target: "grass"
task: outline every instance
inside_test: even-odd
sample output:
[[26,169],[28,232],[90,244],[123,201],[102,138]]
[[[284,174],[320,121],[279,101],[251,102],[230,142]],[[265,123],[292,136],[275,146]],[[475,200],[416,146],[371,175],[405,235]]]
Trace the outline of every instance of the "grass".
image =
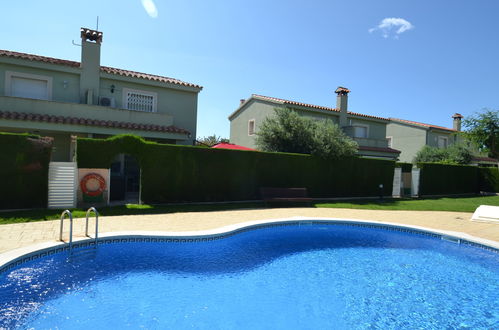
[[382,210],[403,210],[426,211],[443,211],[466,212],[474,212],[479,205],[492,205],[499,206],[499,196],[483,196],[481,197],[440,198],[424,199],[388,199],[384,201],[374,200],[339,201],[324,203],[316,203],[314,207],[323,208],[344,208],[359,209]]
[[[404,210],[427,211],[442,211],[473,212],[478,206],[483,204],[499,206],[499,196],[487,196],[481,197],[440,198],[428,199],[398,199],[372,200],[362,200],[338,201],[323,203],[315,203],[313,207],[322,208],[343,208],[360,209],[383,210]],[[101,216],[130,215],[153,214],[163,214],[183,212],[198,212],[265,208],[264,204],[260,202],[244,203],[193,204],[171,205],[138,205],[130,204],[121,206],[107,207],[98,209]],[[60,219],[61,210],[35,209],[37,210],[30,210],[10,211],[0,212],[0,224],[20,223]],[[72,209],[73,218],[85,218],[85,211],[80,209]]]
[[[98,208],[99,216],[137,215],[154,214],[163,214],[185,212],[200,212],[215,211],[232,210],[250,208],[263,208],[263,203],[251,203],[233,203],[201,204],[164,205],[145,205],[130,204],[117,206]],[[28,222],[52,220],[59,219],[63,210],[33,209],[35,210],[24,210],[0,212],[0,224],[23,223]],[[86,214],[86,210],[78,209],[70,209],[74,218],[85,218]],[[95,216],[92,213],[91,217]]]

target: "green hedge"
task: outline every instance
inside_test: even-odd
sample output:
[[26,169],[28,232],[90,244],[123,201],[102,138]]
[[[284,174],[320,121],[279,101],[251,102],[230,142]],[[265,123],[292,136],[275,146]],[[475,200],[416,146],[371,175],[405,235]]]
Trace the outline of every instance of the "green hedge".
[[47,207],[48,183],[48,168],[52,146],[52,140],[48,138],[42,138],[38,136],[23,134],[0,133],[0,143],[1,147],[0,158],[0,209]]
[[495,192],[499,192],[499,174],[497,168],[480,168],[475,166],[442,164],[436,163],[418,163],[418,167],[421,169],[420,188],[420,195],[437,195],[456,194],[477,193],[480,191]]
[[412,169],[413,165],[412,163],[397,162],[396,165],[396,167],[398,167],[402,168],[402,172],[405,173],[410,173]]
[[486,192],[499,192],[499,169],[496,167],[484,167],[478,169],[479,183],[479,190]]
[[120,135],[105,140],[80,138],[77,147],[78,167],[83,168],[108,168],[116,155],[123,153],[136,157],[141,167],[141,194],[143,202],[158,203],[184,201],[220,201],[260,199],[259,187],[307,187],[311,197],[335,197],[378,196],[380,183],[384,184],[384,194],[391,194],[394,165],[394,161],[354,158],[337,161],[329,161],[307,155],[214,149],[189,146],[169,145],[147,142],[140,138],[132,135]]

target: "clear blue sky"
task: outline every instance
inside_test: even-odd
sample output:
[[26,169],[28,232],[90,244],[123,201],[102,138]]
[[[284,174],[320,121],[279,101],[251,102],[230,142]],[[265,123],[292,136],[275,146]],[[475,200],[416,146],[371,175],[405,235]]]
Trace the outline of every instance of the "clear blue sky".
[[[2,3],[1,36],[0,49],[10,50],[79,61],[81,49],[70,44],[72,39],[79,43],[79,27],[96,28],[96,16],[100,17],[99,28],[104,34],[101,59],[103,65],[172,77],[205,86],[199,96],[198,115],[198,137],[214,134],[229,137],[228,115],[236,109],[240,99],[255,93],[325,106],[335,106],[335,88],[340,85],[350,88],[349,107],[351,111],[386,117],[394,117],[451,127],[451,116],[456,112],[466,116],[485,108],[499,109],[499,0],[454,1],[404,0],[355,1],[239,0],[227,1],[185,0],[181,1],[152,0],[157,10],[148,14],[141,0],[97,1],[16,0]],[[385,28],[379,26],[385,18],[397,18],[402,20],[385,20]]]

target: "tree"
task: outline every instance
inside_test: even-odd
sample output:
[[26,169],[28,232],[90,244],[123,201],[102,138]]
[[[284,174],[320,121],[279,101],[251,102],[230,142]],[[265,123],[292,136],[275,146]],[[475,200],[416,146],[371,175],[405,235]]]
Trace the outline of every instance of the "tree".
[[219,143],[228,143],[229,141],[229,139],[220,137],[215,134],[207,137],[203,137],[197,140],[196,141],[196,145],[202,145],[210,147]]
[[330,120],[315,121],[308,118],[302,117],[296,112],[288,108],[275,108],[275,116],[267,117],[263,122],[259,129],[256,139],[256,143],[259,149],[264,151],[279,152],[286,152],[312,154],[325,158],[335,159],[353,156],[356,152],[358,147],[357,143],[344,134],[342,130]]
[[435,147],[425,146],[418,152],[414,160],[415,163],[422,162],[438,163],[457,164],[465,165],[470,163],[472,159],[472,154],[470,150],[464,146],[460,144],[454,144],[444,149]]
[[499,110],[484,110],[484,113],[478,113],[464,120],[463,125],[466,129],[463,133],[466,137],[477,145],[480,150],[488,153],[490,157],[499,158]]

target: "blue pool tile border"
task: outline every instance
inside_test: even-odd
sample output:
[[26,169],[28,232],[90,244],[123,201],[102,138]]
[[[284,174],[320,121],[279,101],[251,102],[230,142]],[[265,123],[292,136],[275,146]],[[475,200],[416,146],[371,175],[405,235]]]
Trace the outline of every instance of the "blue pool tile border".
[[[121,243],[184,243],[205,242],[218,240],[230,237],[245,232],[259,229],[288,226],[317,225],[335,225],[381,229],[389,231],[403,232],[440,239],[452,238],[453,242],[487,250],[494,253],[499,253],[499,249],[486,245],[474,242],[464,239],[431,232],[423,230],[395,225],[344,221],[333,220],[329,221],[325,220],[292,220],[284,222],[268,223],[253,225],[246,227],[236,229],[228,232],[211,235],[195,237],[177,237],[179,238],[154,236],[146,237],[127,237],[105,238],[98,238],[98,245]],[[15,259],[0,268],[0,274],[7,272],[13,268],[33,260],[63,252],[69,252],[69,244],[63,246],[59,246],[42,249]],[[73,242],[73,250],[82,248],[95,247],[95,242],[93,241]]]

